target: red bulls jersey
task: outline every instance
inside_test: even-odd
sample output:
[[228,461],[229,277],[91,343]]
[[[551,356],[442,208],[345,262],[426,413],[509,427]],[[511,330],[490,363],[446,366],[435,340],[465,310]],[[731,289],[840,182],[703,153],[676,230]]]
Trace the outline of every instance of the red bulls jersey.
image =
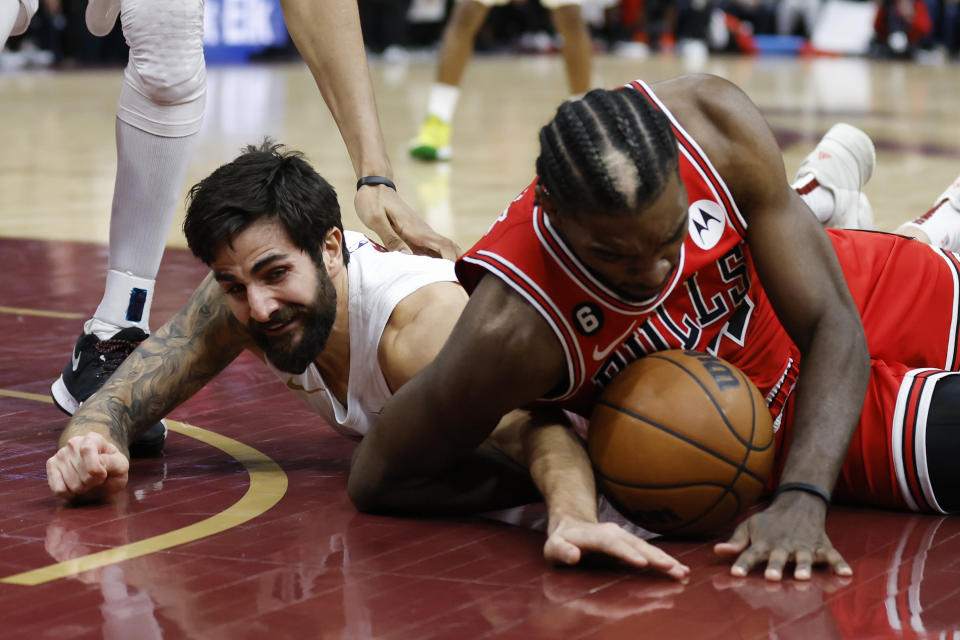
[[[481,240],[456,263],[457,276],[468,291],[472,291],[484,274],[494,274],[536,308],[558,337],[568,369],[563,383],[544,399],[588,417],[603,387],[631,362],[651,352],[678,348],[705,351],[726,359],[743,370],[762,391],[778,428],[777,460],[771,482],[776,482],[791,440],[792,395],[798,376],[799,352],[778,321],[756,275],[745,237],[747,225],[725,184],[701,149],[644,83],[635,82],[621,89],[640,91],[669,117],[679,149],[679,170],[689,198],[688,227],[678,262],[664,290],[648,301],[625,300],[596,278],[576,257],[535,202],[535,181],[506,208]],[[892,234],[831,230],[827,232],[862,320],[871,359],[871,376],[861,416],[837,482],[835,496],[843,501],[942,513],[926,461],[927,422],[937,383],[960,370],[960,256]]]
[[679,149],[679,169],[690,200],[688,230],[677,264],[665,288],[656,297],[640,301],[625,299],[599,281],[576,257],[535,202],[534,180],[505,210],[480,241],[457,262],[457,276],[469,292],[484,274],[491,273],[502,279],[539,311],[559,338],[567,363],[567,383],[544,400],[559,402],[564,407],[588,416],[602,388],[631,362],[650,352],[679,348],[706,351],[736,364],[757,384],[777,419],[797,379],[798,354],[783,330],[758,283],[745,240],[746,224],[726,185],[702,150],[644,83],[637,81],[622,89],[640,91],[670,118]]

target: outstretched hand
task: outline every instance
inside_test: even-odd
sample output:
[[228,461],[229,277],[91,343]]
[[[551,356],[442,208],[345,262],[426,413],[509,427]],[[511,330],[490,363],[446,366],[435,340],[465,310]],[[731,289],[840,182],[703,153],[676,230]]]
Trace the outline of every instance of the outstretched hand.
[[787,563],[794,563],[794,578],[798,580],[810,580],[812,572],[812,567],[817,564],[827,564],[839,576],[852,576],[852,570],[838,551],[834,548],[825,531],[826,506],[819,498],[799,492],[787,492],[778,497],[769,508],[750,517],[738,526],[728,541],[714,545],[714,553],[723,556],[737,556],[730,573],[737,577],[746,576],[754,567],[766,563],[764,576],[767,580],[778,581],[782,579]]
[[572,565],[577,564],[585,552],[600,553],[616,558],[627,564],[641,568],[650,567],[679,580],[688,576],[690,569],[660,549],[635,536],[613,522],[601,523],[591,522],[565,517],[557,525],[549,534],[544,550],[544,557],[552,563]]
[[363,224],[376,233],[385,247],[390,250],[409,252],[454,260],[462,253],[461,249],[451,240],[437,233],[411,209],[393,189],[382,185],[367,185],[359,189],[355,197],[355,209]]
[[104,498],[125,489],[128,480],[129,460],[115,445],[99,433],[90,432],[70,439],[46,463],[48,484],[52,492],[58,496],[67,499],[72,499],[80,497],[93,499]]

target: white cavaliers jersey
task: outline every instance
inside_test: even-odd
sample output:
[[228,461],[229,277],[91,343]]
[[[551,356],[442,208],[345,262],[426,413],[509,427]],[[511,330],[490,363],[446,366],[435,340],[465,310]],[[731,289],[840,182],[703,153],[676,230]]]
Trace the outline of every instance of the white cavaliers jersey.
[[303,374],[296,375],[278,370],[267,361],[268,367],[299,397],[337,431],[350,437],[359,438],[368,433],[373,415],[378,414],[392,394],[385,379],[378,360],[378,349],[382,333],[394,309],[400,301],[423,286],[437,282],[456,281],[453,263],[447,260],[388,251],[359,232],[345,231],[344,242],[349,252],[348,275],[348,301],[350,348],[350,366],[346,406],[340,403],[329,390],[315,364],[311,363]]

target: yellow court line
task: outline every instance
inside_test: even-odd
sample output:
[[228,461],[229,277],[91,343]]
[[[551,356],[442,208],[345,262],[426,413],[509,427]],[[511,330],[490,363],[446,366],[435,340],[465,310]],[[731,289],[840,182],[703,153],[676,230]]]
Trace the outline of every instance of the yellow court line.
[[80,313],[51,311],[25,308],[21,308],[0,306],[0,313],[4,313],[16,315],[21,315],[47,317],[66,319],[81,319],[88,316]]
[[[170,420],[166,420],[169,429],[220,449],[237,460],[245,467],[250,479],[248,490],[238,501],[225,510],[197,523],[143,540],[10,576],[0,579],[1,583],[33,586],[159,551],[219,533],[244,523],[266,512],[281,499],[287,490],[288,482],[286,474],[276,462],[262,453],[240,442],[201,428]],[[0,389],[0,395],[51,402],[48,397]]]
[[13,391],[13,390],[0,389],[0,396],[4,396],[16,398],[51,403],[52,405],[52,400],[49,396],[24,392]]

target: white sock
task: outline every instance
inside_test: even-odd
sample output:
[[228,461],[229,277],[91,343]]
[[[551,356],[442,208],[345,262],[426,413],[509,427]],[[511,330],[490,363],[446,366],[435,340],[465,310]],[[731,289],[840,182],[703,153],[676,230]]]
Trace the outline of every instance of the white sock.
[[93,317],[84,325],[84,333],[95,333],[100,340],[108,339],[120,329],[132,326],[137,326],[146,333],[149,333],[149,316],[156,280],[140,278],[129,273],[123,273],[110,269],[107,274],[104,296]]
[[922,230],[928,237],[932,246],[955,252],[960,252],[960,211],[949,200],[943,199],[923,216],[902,225],[900,229],[913,228]]
[[453,117],[460,93],[460,89],[456,86],[435,82],[431,87],[428,103],[427,113],[438,118],[447,123],[451,123]]
[[797,191],[801,198],[813,212],[820,223],[826,225],[835,215],[836,200],[834,194],[827,188],[818,184],[812,184],[815,178],[812,174],[805,174],[798,177],[791,187]]
[[[159,268],[172,220],[177,209],[180,192],[190,161],[197,134],[181,137],[161,137],[140,130],[118,119],[116,125],[118,163],[110,226],[109,272],[104,297],[95,315],[99,320],[121,327],[136,325],[149,333],[149,311],[153,293],[153,283]],[[145,290],[146,302],[141,312],[138,308],[139,300],[130,301],[132,288]]]

